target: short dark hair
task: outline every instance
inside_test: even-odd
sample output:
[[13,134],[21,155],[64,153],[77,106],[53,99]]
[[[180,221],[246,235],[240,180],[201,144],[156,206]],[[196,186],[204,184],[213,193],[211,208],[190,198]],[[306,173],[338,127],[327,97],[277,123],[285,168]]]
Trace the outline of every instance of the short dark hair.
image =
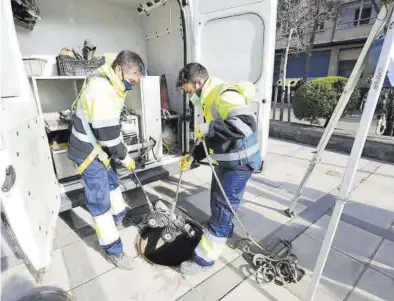
[[200,64],[195,62],[187,64],[184,68],[180,70],[176,85],[179,89],[184,84],[188,82],[195,83],[199,80],[201,80],[205,81],[209,78],[209,74],[206,68]]
[[114,69],[118,66],[119,66],[123,68],[130,68],[137,67],[138,71],[142,74],[145,74],[145,66],[142,59],[141,58],[138,54],[128,50],[124,50],[119,53],[115,59],[112,64],[112,68]]

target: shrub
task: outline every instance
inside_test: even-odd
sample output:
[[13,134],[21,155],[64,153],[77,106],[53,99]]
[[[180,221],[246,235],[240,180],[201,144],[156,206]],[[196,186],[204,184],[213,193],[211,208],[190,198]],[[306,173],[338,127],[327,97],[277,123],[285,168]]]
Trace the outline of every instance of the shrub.
[[[319,78],[305,84],[297,90],[292,101],[295,117],[301,120],[306,120],[313,124],[319,124],[319,119],[325,119],[325,126],[327,125],[337,104],[343,90],[347,82],[347,78],[335,76],[331,76],[329,77]],[[356,106],[360,97],[360,93],[358,89],[355,89],[344,112],[344,114],[348,113],[355,109]]]

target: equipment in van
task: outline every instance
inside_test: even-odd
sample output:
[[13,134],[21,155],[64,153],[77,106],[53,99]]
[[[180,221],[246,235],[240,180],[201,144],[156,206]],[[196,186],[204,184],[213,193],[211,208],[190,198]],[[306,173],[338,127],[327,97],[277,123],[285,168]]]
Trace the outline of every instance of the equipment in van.
[[39,11],[37,0],[23,0],[25,1],[12,0],[11,2],[14,21],[17,25],[30,30],[33,30],[37,20],[40,20],[40,9]]
[[105,56],[94,56],[97,48],[88,38],[84,42],[83,47],[76,47],[72,49],[66,48],[61,49],[60,54],[56,57],[58,72],[59,76],[86,76],[93,71],[98,68],[102,66],[105,62]]

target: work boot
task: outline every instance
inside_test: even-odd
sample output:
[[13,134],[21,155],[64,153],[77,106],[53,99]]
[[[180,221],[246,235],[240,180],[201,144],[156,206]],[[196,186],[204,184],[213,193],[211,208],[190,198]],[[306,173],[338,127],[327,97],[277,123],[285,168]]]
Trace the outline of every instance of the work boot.
[[211,268],[214,265],[210,266],[202,266],[191,260],[190,260],[182,263],[179,268],[179,272],[183,274],[190,275],[192,275],[203,272]]
[[132,270],[134,266],[132,257],[123,252],[119,255],[108,255],[108,254],[105,256],[107,261],[111,263],[120,269],[131,270]]
[[116,220],[116,225],[118,229],[119,230],[123,230],[121,229],[127,228],[133,225],[138,225],[142,220],[141,216],[132,216],[132,213],[130,209],[128,208],[127,207],[126,212],[123,217],[121,217],[117,222]]

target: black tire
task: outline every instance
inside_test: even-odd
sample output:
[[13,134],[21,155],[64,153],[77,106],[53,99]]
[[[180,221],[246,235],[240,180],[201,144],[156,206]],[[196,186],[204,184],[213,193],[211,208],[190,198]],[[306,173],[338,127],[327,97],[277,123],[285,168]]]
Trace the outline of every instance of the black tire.
[[75,299],[65,291],[59,288],[55,287],[41,287],[33,289],[26,295],[17,301],[75,301]]

